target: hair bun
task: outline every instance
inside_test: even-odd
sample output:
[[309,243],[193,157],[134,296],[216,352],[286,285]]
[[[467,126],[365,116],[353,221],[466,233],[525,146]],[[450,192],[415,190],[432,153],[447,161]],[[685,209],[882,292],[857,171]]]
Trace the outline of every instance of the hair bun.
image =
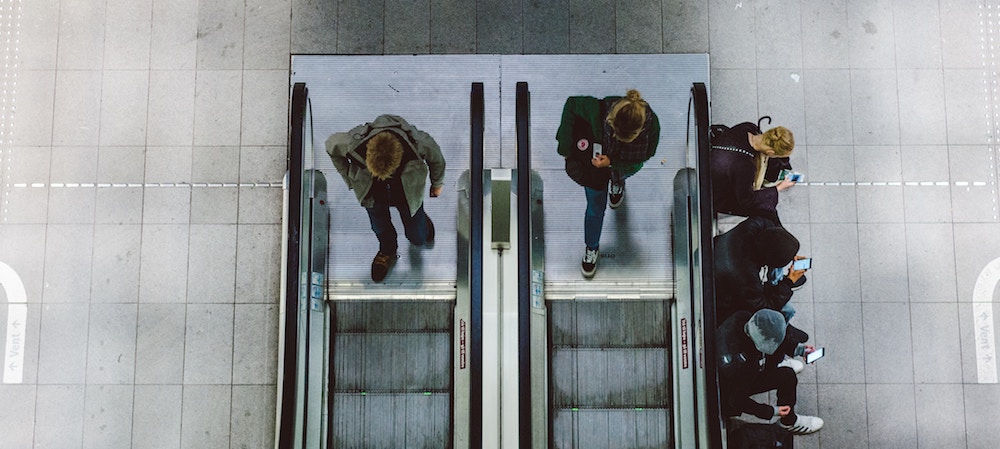
[[635,89],[629,89],[626,94],[626,98],[630,101],[635,102],[643,101],[640,93]]

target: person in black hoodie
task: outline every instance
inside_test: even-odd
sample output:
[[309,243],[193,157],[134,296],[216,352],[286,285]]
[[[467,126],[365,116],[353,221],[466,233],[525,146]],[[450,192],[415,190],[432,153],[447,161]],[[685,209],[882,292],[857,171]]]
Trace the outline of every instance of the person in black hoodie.
[[[791,298],[793,289],[805,283],[805,270],[792,270],[785,277],[784,270],[796,257],[800,246],[798,240],[784,228],[769,219],[761,217],[750,217],[729,231],[715,237],[714,253],[717,307],[716,316],[720,322],[738,309],[752,312],[764,308],[782,310]],[[790,318],[795,309],[788,309],[786,320]]]
[[[711,169],[712,187],[716,212],[745,216],[765,216],[780,224],[776,209],[778,202],[778,192],[794,186],[795,182],[790,180],[783,180],[770,188],[763,185],[770,166],[777,166],[768,162],[772,158],[788,158],[794,148],[794,136],[787,128],[779,126],[762,133],[758,126],[745,121],[728,129],[712,140]],[[778,173],[770,173],[775,179]]]
[[[746,311],[736,312],[720,325],[716,332],[718,361],[718,371],[723,411],[726,416],[736,416],[742,413],[747,413],[766,420],[777,418],[780,426],[794,434],[800,435],[816,432],[823,426],[823,419],[814,416],[800,415],[795,412],[797,380],[796,372],[790,367],[778,367],[779,362],[785,355],[794,356],[805,355],[815,349],[803,343],[808,340],[808,334],[787,324],[780,312],[768,309],[762,309],[752,314]],[[762,404],[752,400],[751,395],[777,389],[777,405]]]

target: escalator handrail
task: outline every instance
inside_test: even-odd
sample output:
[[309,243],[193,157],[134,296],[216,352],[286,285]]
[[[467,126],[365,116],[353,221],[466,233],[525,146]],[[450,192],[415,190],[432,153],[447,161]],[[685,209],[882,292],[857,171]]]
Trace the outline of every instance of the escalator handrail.
[[282,373],[281,396],[277,441],[277,447],[281,449],[291,448],[295,440],[296,391],[298,342],[298,322],[299,278],[301,227],[302,212],[300,199],[302,192],[304,140],[303,132],[308,104],[308,90],[304,83],[294,83],[290,108],[290,132],[287,158],[288,174],[288,203],[285,295],[284,300],[285,319],[284,323]]
[[470,271],[471,327],[470,338],[471,342],[470,353],[470,427],[469,442],[471,448],[481,448],[483,443],[483,299],[483,245],[484,209],[483,186],[484,146],[484,85],[480,82],[474,82],[471,87],[470,100],[470,241]]
[[697,165],[699,200],[699,233],[701,253],[702,309],[704,364],[707,417],[705,423],[708,427],[710,441],[706,442],[709,448],[722,448],[722,422],[717,367],[715,332],[717,326],[715,312],[714,253],[714,203],[710,172],[711,162],[711,148],[709,138],[710,120],[707,90],[704,83],[694,83],[691,90],[694,106],[697,137]]
[[527,82],[516,82],[516,114],[517,174],[517,194],[518,276],[521,281],[518,284],[518,335],[519,447],[526,448],[531,447],[532,436],[531,391],[530,327],[531,289],[531,251],[530,217],[531,197],[530,181],[531,177],[530,164],[530,94]]

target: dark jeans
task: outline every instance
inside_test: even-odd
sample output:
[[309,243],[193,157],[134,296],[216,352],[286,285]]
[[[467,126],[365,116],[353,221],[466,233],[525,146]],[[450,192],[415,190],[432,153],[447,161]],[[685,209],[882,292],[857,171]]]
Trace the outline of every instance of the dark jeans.
[[[391,221],[390,203],[377,201],[372,208],[366,208],[372,228],[378,239],[380,252],[387,255],[396,255],[398,247],[396,230]],[[405,201],[399,201],[391,205],[397,208],[403,224],[406,237],[413,245],[422,245],[426,242],[428,235],[428,218],[422,206],[411,216],[409,209]]]
[[777,405],[782,406],[789,405],[792,409],[788,416],[782,418],[788,424],[793,424],[796,418],[794,407],[796,403],[797,376],[793,369],[789,367],[782,367],[778,368],[769,368],[759,375],[757,380],[750,392],[751,395],[777,389]]

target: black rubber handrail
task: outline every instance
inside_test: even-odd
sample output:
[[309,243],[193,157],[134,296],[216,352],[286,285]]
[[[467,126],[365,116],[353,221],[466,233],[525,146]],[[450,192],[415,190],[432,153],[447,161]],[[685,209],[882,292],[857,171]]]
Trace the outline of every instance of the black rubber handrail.
[[277,440],[279,449],[291,449],[295,439],[294,431],[295,425],[296,401],[298,313],[300,246],[301,203],[304,141],[304,126],[308,103],[308,90],[304,83],[297,83],[293,86],[290,110],[290,132],[287,158],[288,174],[288,191],[287,248],[285,296],[283,300],[285,304],[284,340],[283,367],[283,380],[280,386],[281,392],[280,416]]
[[470,406],[470,448],[482,448],[483,426],[482,402],[483,390],[483,228],[483,212],[484,208],[483,187],[484,143],[484,85],[480,81],[472,84],[470,99],[470,131],[471,135],[470,156],[470,273],[471,322],[470,375],[471,379]]
[[717,367],[715,331],[717,326],[715,311],[714,256],[713,224],[715,216],[710,172],[711,158],[709,105],[706,86],[702,83],[694,83],[691,90],[694,108],[697,139],[697,167],[699,199],[699,222],[701,227],[699,231],[701,254],[702,298],[702,310],[704,361],[706,404],[707,415],[705,424],[708,428],[709,441],[707,443],[710,448],[722,448],[722,422]]
[[519,448],[530,448],[532,439],[530,333],[531,299],[531,249],[530,210],[531,206],[530,122],[530,94],[527,82],[517,82],[515,111],[516,115],[517,173],[517,218],[518,240],[518,311],[518,347],[519,429]]

